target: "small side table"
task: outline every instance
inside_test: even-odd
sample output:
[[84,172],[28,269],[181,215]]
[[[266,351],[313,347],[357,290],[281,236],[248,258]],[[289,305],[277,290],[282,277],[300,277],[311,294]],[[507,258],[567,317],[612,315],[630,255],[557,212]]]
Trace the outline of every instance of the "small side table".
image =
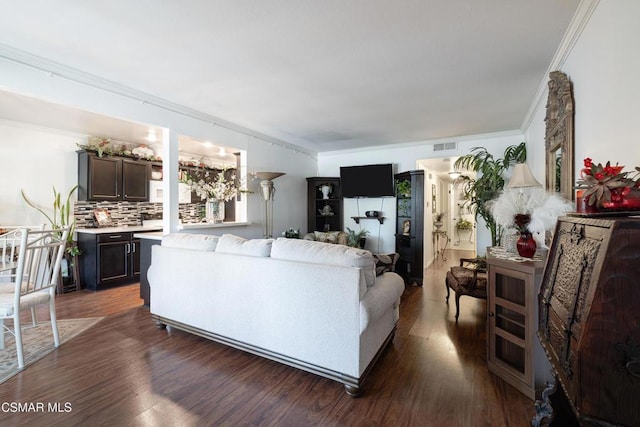
[[[445,258],[444,252],[447,247],[449,240],[447,232],[442,230],[434,230],[433,233],[433,241],[435,249],[435,253],[434,262],[439,257],[444,261],[446,261],[446,256]],[[440,242],[443,237],[444,239],[444,246],[440,249]]]

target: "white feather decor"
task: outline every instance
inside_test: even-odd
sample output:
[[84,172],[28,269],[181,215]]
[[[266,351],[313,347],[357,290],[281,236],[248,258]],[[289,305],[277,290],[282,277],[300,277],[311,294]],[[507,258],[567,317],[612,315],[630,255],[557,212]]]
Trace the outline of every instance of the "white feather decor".
[[528,214],[532,218],[527,228],[533,235],[540,247],[544,247],[545,232],[554,229],[558,217],[574,209],[573,204],[555,194],[548,193],[542,188],[522,188],[504,189],[498,198],[490,202],[490,210],[497,224],[506,229],[515,227],[514,218],[517,214]]

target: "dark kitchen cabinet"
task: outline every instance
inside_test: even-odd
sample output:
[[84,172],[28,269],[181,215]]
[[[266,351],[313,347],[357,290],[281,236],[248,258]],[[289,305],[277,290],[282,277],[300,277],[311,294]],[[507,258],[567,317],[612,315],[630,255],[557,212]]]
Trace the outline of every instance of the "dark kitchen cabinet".
[[98,234],[78,233],[78,244],[82,254],[79,258],[81,265],[81,271],[82,281],[89,290],[98,290],[111,285],[137,282],[140,277],[140,239],[133,238],[131,232],[124,232],[120,233],[104,233]]
[[150,306],[150,287],[147,274],[148,269],[151,265],[152,251],[152,246],[161,245],[161,238],[156,239],[150,238],[140,239],[139,253],[140,257],[140,265],[141,269],[140,274],[140,297],[143,301],[143,304],[148,307]]
[[140,202],[149,200],[149,182],[151,171],[151,165],[148,161],[109,156],[99,157],[94,152],[80,151],[78,155],[78,200],[101,201],[121,201]]

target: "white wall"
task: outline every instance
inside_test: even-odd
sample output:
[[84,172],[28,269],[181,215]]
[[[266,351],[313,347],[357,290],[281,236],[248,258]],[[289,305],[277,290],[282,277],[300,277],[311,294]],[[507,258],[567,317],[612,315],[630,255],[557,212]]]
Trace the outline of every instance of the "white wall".
[[[29,199],[51,215],[53,208],[53,186],[65,199],[70,189],[77,184],[77,143],[86,143],[86,137],[44,128],[38,128],[17,123],[0,121],[0,169],[2,176],[2,184],[0,188],[0,225],[27,225],[47,223],[46,219],[38,212],[26,204],[22,198],[20,191],[23,190]],[[75,194],[72,200],[77,200]]]
[[[457,157],[470,153],[471,149],[478,146],[487,148],[494,155],[501,157],[506,147],[523,142],[523,135],[518,131],[497,134],[479,135],[454,138],[444,141],[422,141],[394,146],[372,147],[366,149],[319,153],[318,158],[318,176],[339,176],[339,170],[340,166],[360,165],[382,163],[394,163],[396,173],[419,168],[418,161],[422,159],[427,159],[447,157]],[[381,251],[395,251],[394,227],[395,221],[395,209],[393,199],[387,199],[385,203],[384,215],[389,218],[384,227],[380,230]],[[425,180],[425,199],[428,203],[425,208],[425,234],[424,238],[425,252],[425,261],[432,262],[434,251],[432,240],[432,225],[427,216],[431,214],[431,181],[428,181],[428,171]],[[484,254],[486,247],[491,245],[490,233],[480,218],[478,222],[477,245],[478,254]],[[358,215],[355,205],[345,203],[345,211],[344,215],[345,227],[350,227],[353,222],[349,217]],[[441,151],[434,151],[432,146],[436,143],[458,141],[457,150]],[[374,199],[367,202],[373,205],[380,202]]]
[[[640,80],[638,74],[640,67],[640,57],[638,53],[640,2],[633,0],[599,1],[599,3],[577,41],[558,69],[567,74],[573,84],[575,107],[575,146],[574,150],[575,166],[575,180],[578,180],[584,157],[590,157],[596,162],[604,164],[608,161],[626,166],[624,171],[633,171],[634,167],[640,166],[640,150],[638,146],[640,127],[638,103],[640,99]],[[527,136],[530,159],[535,158],[535,163],[530,162],[537,179],[544,178],[544,158],[545,104],[547,96],[546,91],[539,101],[532,121],[525,131]]]

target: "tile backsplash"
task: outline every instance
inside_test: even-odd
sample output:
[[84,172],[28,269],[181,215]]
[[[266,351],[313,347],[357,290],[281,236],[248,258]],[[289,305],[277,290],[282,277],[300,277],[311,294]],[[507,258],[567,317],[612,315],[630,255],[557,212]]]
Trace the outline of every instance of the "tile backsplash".
[[[74,208],[74,216],[78,228],[87,228],[94,227],[94,221],[93,210],[99,208],[108,210],[111,216],[114,226],[129,226],[142,225],[141,215],[144,213],[149,214],[153,214],[162,213],[162,203],[138,202],[139,203],[125,202],[114,202],[102,201],[98,202],[84,201],[76,201]],[[179,215],[183,223],[198,223],[204,216],[204,212],[205,208],[204,203],[187,203],[179,205]]]

